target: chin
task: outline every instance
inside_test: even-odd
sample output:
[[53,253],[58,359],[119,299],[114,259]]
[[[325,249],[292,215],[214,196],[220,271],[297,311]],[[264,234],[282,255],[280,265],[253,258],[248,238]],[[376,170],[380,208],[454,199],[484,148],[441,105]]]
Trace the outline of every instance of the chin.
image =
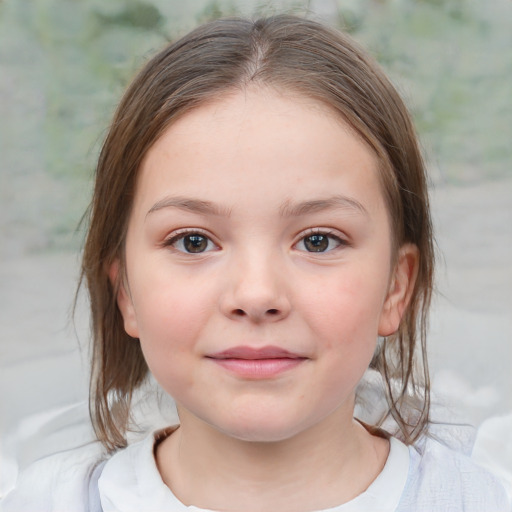
[[300,433],[301,429],[297,427],[297,424],[293,422],[287,422],[277,421],[278,418],[274,418],[273,421],[263,417],[258,417],[257,419],[240,421],[235,421],[228,425],[217,426],[216,428],[224,434],[230,437],[241,441],[257,443],[272,443],[285,441]]

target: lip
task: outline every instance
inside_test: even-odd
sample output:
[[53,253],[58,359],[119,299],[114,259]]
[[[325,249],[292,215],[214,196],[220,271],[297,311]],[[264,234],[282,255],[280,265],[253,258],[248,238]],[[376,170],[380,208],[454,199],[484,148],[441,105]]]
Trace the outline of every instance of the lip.
[[208,355],[207,358],[224,369],[237,376],[248,379],[266,379],[271,378],[295,368],[308,359],[300,354],[294,353],[280,347],[272,346],[268,346],[257,348],[246,346],[236,346],[223,351]]
[[213,359],[233,359],[256,360],[281,358],[300,359],[304,359],[305,357],[277,346],[267,346],[256,348],[248,346],[236,346],[207,356]]

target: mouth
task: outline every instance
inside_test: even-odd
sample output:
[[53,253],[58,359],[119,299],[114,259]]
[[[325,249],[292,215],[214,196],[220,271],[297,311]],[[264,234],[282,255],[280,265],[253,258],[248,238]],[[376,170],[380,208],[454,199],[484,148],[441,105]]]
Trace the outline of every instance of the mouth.
[[278,347],[270,346],[256,348],[245,346],[239,346],[206,356],[207,358],[222,368],[239,377],[247,379],[267,379],[288,371],[293,369],[305,362],[308,358],[296,353]]

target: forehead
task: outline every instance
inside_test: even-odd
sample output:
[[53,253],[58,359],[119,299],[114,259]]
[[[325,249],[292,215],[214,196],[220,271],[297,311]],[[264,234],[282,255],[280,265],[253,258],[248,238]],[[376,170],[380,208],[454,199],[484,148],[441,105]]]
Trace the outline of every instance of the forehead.
[[270,88],[254,87],[227,93],[186,113],[171,125],[149,150],[141,166],[137,188],[136,203],[165,191],[196,195],[216,193],[220,198],[238,193],[239,202],[259,193],[264,196],[287,195],[288,199],[306,195],[333,195],[332,187],[351,188],[357,183],[360,190],[374,191],[379,182],[377,158],[374,153],[342,118],[330,108],[320,102],[295,93],[282,93]]

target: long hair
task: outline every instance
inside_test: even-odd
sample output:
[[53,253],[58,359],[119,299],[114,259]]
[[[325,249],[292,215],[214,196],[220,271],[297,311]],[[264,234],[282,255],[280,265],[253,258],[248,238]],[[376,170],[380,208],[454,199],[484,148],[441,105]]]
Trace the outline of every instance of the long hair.
[[149,61],[129,86],[116,111],[98,161],[93,199],[90,207],[89,228],[83,256],[82,277],[86,282],[90,297],[93,345],[90,393],[90,413],[97,436],[110,451],[126,445],[132,395],[149,374],[138,340],[131,339],[124,331],[122,317],[116,303],[118,283],[111,283],[107,271],[116,260],[123,266],[125,237],[141,162],[154,143],[175,120],[192,109],[230,90],[242,90],[250,84],[260,84],[299,93],[322,103],[343,118],[377,155],[379,163],[379,174],[391,222],[395,252],[404,243],[416,244],[420,253],[419,270],[411,301],[397,333],[387,339],[376,352],[371,365],[383,375],[388,403],[387,415],[393,417],[406,442],[414,442],[426,428],[429,412],[429,383],[425,344],[427,315],[433,286],[434,255],[425,171],[414,128],[407,110],[397,92],[375,62],[348,36],[310,20],[286,15],[257,20],[227,19],[207,23],[166,47]]

